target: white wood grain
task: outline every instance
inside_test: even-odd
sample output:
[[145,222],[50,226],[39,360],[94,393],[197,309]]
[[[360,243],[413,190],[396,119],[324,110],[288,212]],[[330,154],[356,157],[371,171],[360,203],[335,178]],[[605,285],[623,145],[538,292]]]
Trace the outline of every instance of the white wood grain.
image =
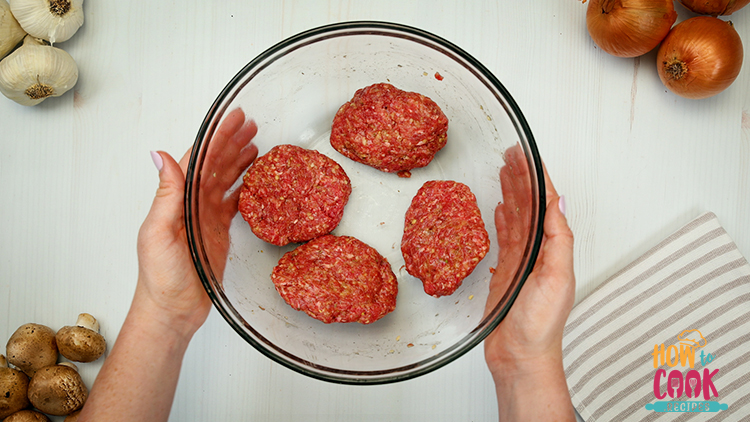
[[[130,303],[137,272],[135,238],[158,182],[148,151],[162,148],[179,158],[192,143],[202,119],[218,92],[241,67],[269,46],[300,31],[331,22],[364,19],[393,21],[420,27],[453,41],[485,64],[504,83],[524,111],[557,188],[567,198],[569,221],[576,236],[577,300],[582,298],[603,280],[672,231],[704,211],[714,211],[746,257],[750,255],[750,71],[746,67],[730,90],[702,102],[682,99],[666,91],[656,75],[654,51],[637,60],[609,57],[595,46],[585,30],[585,5],[575,0],[539,0],[535,2],[373,1],[339,1],[200,2],[85,2],[85,26],[69,41],[61,44],[80,64],[80,80],[73,92],[28,109],[0,97],[0,341],[4,341],[21,324],[34,321],[58,329],[84,310],[101,318],[103,335],[114,341]],[[271,362],[241,340],[214,311],[189,348],[171,419],[175,421],[227,420],[231,417],[268,421],[423,421],[489,421],[498,419],[493,387],[479,348],[437,372],[408,382],[376,387],[352,387],[327,384],[303,377]],[[731,17],[747,46],[750,41],[750,9]],[[101,364],[81,365],[85,380],[91,385]],[[681,20],[691,15],[678,6]]]

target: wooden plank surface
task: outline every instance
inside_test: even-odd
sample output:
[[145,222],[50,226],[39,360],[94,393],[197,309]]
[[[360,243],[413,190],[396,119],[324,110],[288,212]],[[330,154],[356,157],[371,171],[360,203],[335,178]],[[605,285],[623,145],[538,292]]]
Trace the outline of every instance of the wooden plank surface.
[[[136,236],[159,180],[148,153],[159,148],[179,157],[190,147],[208,107],[231,77],[257,54],[290,35],[327,23],[359,19],[391,21],[419,27],[451,40],[481,61],[504,83],[524,112],[558,190],[566,196],[570,223],[576,237],[577,301],[656,242],[704,211],[714,211],[745,257],[750,254],[750,71],[746,66],[732,88],[713,98],[696,102],[669,94],[656,76],[654,51],[638,59],[614,58],[597,49],[585,30],[586,5],[574,0],[539,0],[534,2],[372,1],[337,1],[187,2],[85,2],[85,26],[69,41],[59,44],[75,58],[80,68],[80,81],[72,92],[29,109],[0,97],[0,341],[4,342],[19,325],[34,321],[56,329],[74,322],[79,311],[99,316],[104,336],[114,341],[127,311],[137,275]],[[377,387],[338,386],[308,379],[271,362],[240,339],[214,311],[187,351],[171,421],[229,420],[314,421],[489,421],[498,419],[493,387],[480,347],[443,369],[412,381]],[[750,9],[731,17],[746,45],[750,45]],[[83,378],[91,385],[101,364],[82,365]],[[692,15],[677,5],[680,21]]]

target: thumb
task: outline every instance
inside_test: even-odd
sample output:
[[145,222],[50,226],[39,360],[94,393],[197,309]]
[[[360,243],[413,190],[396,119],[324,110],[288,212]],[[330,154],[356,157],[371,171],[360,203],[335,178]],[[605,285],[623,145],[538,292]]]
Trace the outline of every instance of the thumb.
[[544,234],[546,238],[543,248],[544,262],[544,270],[552,273],[573,275],[573,251],[574,241],[573,234],[567,222],[565,214],[565,201],[563,197],[558,196],[550,201],[544,221]]
[[546,216],[544,222],[544,234],[550,237],[554,237],[560,235],[572,241],[573,234],[567,222],[566,214],[566,202],[564,196],[557,196],[548,203]]
[[184,193],[184,175],[178,163],[168,153],[161,151],[156,152],[151,152],[152,158],[156,167],[159,172],[159,185],[149,213],[146,219],[149,223],[162,227],[169,227],[173,229],[178,229],[183,224],[182,220]]

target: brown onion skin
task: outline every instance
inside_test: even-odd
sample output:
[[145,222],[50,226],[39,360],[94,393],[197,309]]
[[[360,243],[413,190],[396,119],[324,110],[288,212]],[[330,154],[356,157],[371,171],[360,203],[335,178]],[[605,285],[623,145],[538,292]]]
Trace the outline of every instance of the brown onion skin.
[[731,23],[710,16],[699,16],[684,21],[675,26],[664,40],[657,54],[657,70],[660,78],[666,87],[676,94],[686,98],[699,99],[711,97],[723,91],[731,85],[737,77],[741,69],[743,58],[743,48],[741,39]]
[[750,0],[681,0],[679,1],[688,9],[698,14],[716,16],[721,15],[729,15],[744,7],[750,3]]
[[603,50],[612,55],[620,57],[638,57],[654,49],[667,34],[677,18],[677,14],[674,9],[673,0],[589,0],[586,19],[588,31],[595,43]]

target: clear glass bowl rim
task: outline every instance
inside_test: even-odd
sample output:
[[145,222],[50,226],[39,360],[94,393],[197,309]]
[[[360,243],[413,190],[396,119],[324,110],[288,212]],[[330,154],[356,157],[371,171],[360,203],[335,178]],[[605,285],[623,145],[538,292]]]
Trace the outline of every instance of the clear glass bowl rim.
[[[371,385],[391,383],[415,378],[433,371],[459,358],[479,344],[497,327],[507,314],[533,268],[542,242],[544,217],[546,209],[546,196],[542,162],[531,130],[521,110],[504,85],[483,65],[471,55],[456,45],[439,36],[418,28],[396,23],[376,21],[348,21],[324,25],[301,32],[277,43],[259,54],[237,73],[223,89],[209,109],[201,125],[192,150],[185,182],[184,216],[187,238],[194,265],[204,287],[218,312],[237,333],[257,350],[270,359],[294,371],[317,379],[340,384]],[[409,366],[378,371],[345,371],[318,366],[308,361],[306,366],[293,356],[286,355],[282,349],[275,354],[245,332],[232,318],[219,299],[212,281],[213,273],[205,269],[203,262],[208,262],[197,222],[198,196],[193,189],[201,183],[198,165],[203,162],[202,144],[208,133],[212,133],[218,124],[213,117],[223,115],[228,105],[244,85],[242,81],[250,74],[259,72],[268,65],[277,54],[294,46],[298,47],[328,38],[357,34],[378,34],[385,31],[389,35],[427,44],[432,48],[440,47],[442,53],[449,53],[474,68],[469,70],[477,72],[503,96],[501,103],[508,113],[520,136],[527,143],[521,145],[537,182],[532,188],[532,204],[536,206],[536,221],[531,221],[532,232],[525,251],[526,264],[515,274],[516,286],[501,299],[492,311],[483,318],[479,326],[466,336],[473,336],[469,341],[455,345],[436,356]]]

